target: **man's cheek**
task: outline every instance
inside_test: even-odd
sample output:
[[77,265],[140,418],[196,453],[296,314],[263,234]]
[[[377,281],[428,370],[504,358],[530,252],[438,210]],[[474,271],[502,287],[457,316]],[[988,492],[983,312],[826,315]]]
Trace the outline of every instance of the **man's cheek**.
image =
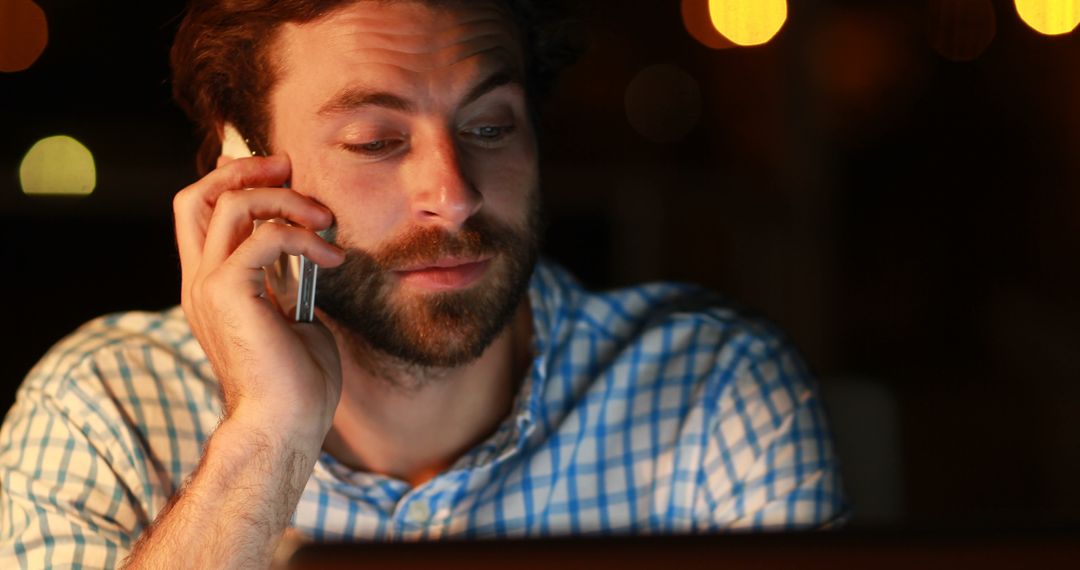
[[523,186],[507,187],[491,192],[489,196],[485,196],[486,208],[490,216],[515,229],[523,228],[527,225],[534,198],[534,189]]

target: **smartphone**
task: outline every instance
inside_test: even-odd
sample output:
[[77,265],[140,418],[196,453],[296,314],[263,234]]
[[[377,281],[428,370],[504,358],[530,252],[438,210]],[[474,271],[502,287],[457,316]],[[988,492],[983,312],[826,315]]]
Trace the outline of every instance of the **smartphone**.
[[[312,322],[314,318],[315,297],[318,272],[318,266],[303,256],[294,256],[283,254],[273,265],[265,267],[271,292],[280,305],[289,299],[295,299],[295,321],[300,322]],[[259,155],[269,156],[264,147],[243,136],[232,124],[226,123],[224,129],[221,155],[231,158],[242,158]],[[271,222],[291,224],[288,220],[275,219]],[[262,223],[267,221],[257,220],[252,231]],[[325,232],[320,232],[319,236],[326,237]],[[289,187],[287,182],[284,187]]]

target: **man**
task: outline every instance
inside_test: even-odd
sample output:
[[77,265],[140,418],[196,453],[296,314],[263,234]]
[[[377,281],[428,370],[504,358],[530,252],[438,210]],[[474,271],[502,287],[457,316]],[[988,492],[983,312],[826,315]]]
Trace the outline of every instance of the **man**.
[[[816,527],[839,516],[844,505],[820,403],[798,356],[764,325],[740,317],[695,287],[659,284],[603,294],[586,293],[559,267],[537,259],[540,182],[532,106],[545,66],[524,1],[195,1],[179,33],[173,55],[177,98],[208,134],[202,158],[218,157],[227,125],[234,125],[268,156],[216,159],[217,168],[176,196],[174,207],[183,278],[181,310],[113,315],[91,323],[53,349],[29,375],[0,435],[0,467],[3,479],[2,553],[22,565],[115,565],[126,557],[130,566],[266,566],[286,529],[305,540],[539,536],[569,533],[668,532]],[[292,301],[268,285],[264,270],[283,254],[302,255],[321,266],[316,322],[293,322]]]

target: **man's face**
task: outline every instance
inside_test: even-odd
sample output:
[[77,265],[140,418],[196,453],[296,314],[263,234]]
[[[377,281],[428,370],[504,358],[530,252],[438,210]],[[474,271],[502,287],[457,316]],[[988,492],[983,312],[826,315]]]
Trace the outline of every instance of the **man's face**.
[[274,47],[282,69],[270,99],[273,149],[289,155],[293,169],[292,188],[325,204],[336,215],[336,242],[349,251],[345,265],[320,273],[317,301],[325,313],[378,350],[421,366],[455,366],[477,358],[509,321],[524,294],[537,252],[539,206],[536,144],[523,89],[523,58],[514,26],[494,3],[432,10],[420,2],[381,3],[362,0],[305,25],[284,25]]

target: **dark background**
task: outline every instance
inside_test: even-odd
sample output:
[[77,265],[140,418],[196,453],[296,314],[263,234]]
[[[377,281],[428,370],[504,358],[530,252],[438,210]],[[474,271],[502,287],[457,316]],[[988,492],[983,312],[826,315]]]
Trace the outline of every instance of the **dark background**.
[[[978,31],[942,16],[943,1],[793,0],[786,25],[768,45],[754,48],[709,49],[693,39],[684,28],[679,0],[573,2],[587,36],[589,49],[552,95],[545,124],[545,191],[551,224],[545,250],[597,288],[650,280],[690,280],[715,288],[782,326],[800,348],[825,389],[856,508],[855,525],[1075,524],[1080,521],[1080,385],[1080,304],[1075,293],[1080,285],[1080,32],[1057,37],[1040,36],[1020,21],[1011,1],[993,1],[995,37],[973,61],[955,62],[934,46],[969,47]],[[50,45],[28,71],[0,74],[0,236],[6,330],[0,367],[0,408],[7,409],[24,374],[50,345],[91,317],[116,310],[164,308],[179,302],[179,270],[172,233],[171,195],[194,179],[194,131],[170,99],[167,49],[182,7],[178,1],[129,2],[39,1],[49,17]],[[95,153],[98,189],[86,199],[23,196],[16,176],[20,159],[36,140],[54,134],[71,134]],[[627,90],[640,70],[658,64],[677,66],[698,90],[673,80],[632,92],[629,102],[661,126],[685,122],[694,126],[675,141],[658,142],[641,135],[627,118]]]

